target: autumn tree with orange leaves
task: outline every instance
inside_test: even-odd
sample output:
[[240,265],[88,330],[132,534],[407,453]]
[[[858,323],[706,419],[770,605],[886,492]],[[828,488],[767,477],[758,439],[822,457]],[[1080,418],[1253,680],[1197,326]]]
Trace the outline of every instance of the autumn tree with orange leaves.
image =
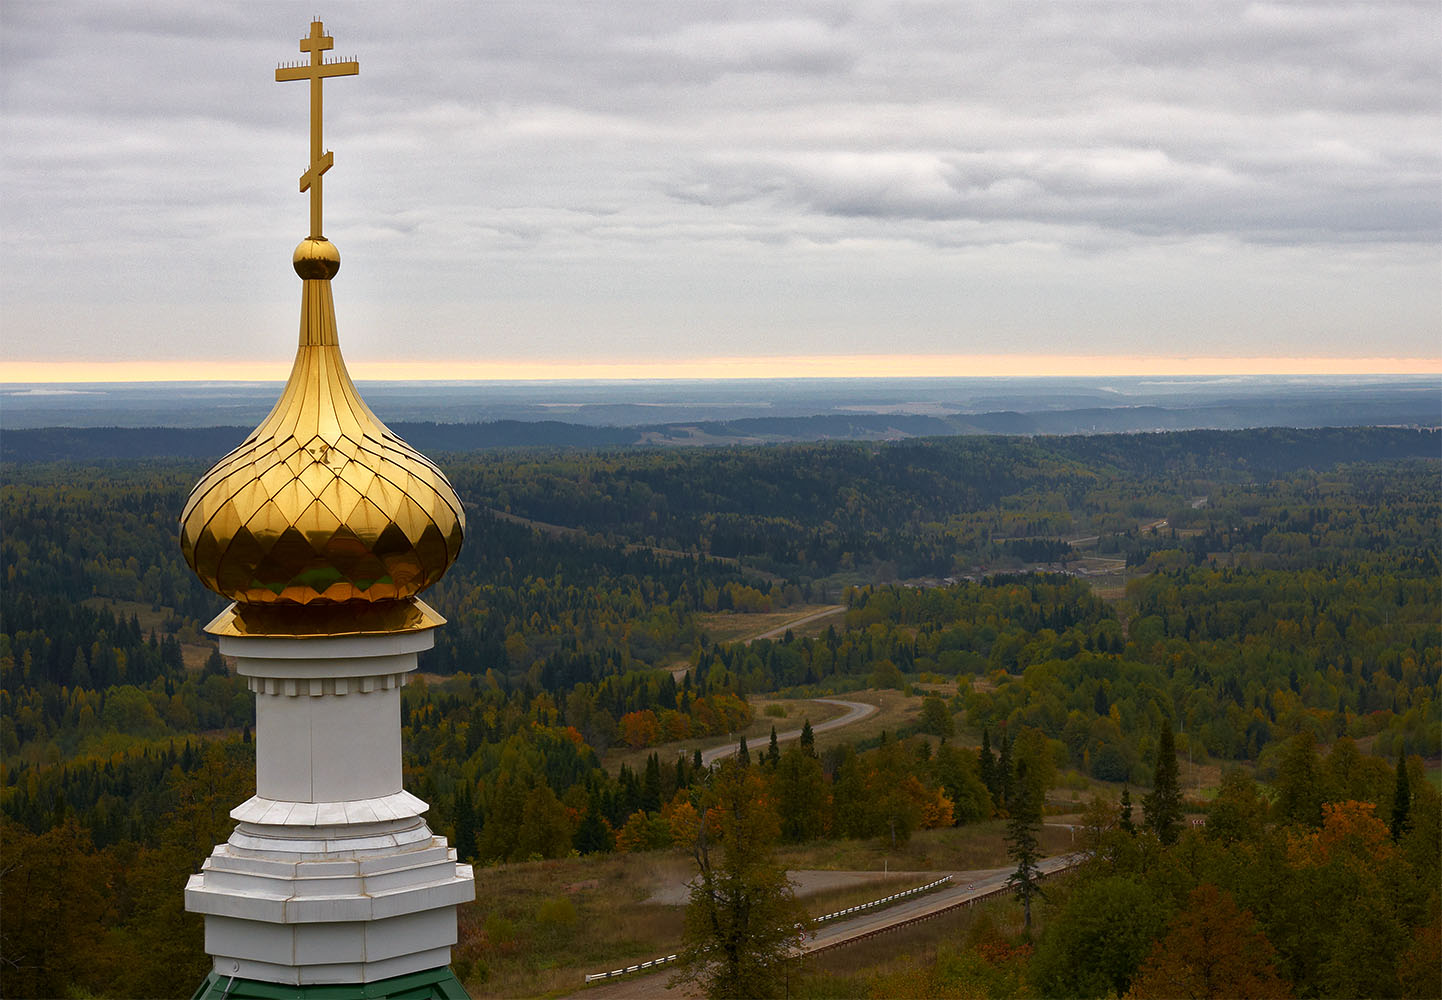
[[1157,941],[1126,996],[1138,1000],[1161,1000],[1247,997],[1263,1000],[1291,997],[1290,985],[1278,976],[1274,963],[1275,952],[1250,912],[1239,909],[1231,895],[1210,884],[1201,884],[1190,892],[1187,909],[1173,919],[1164,938]]

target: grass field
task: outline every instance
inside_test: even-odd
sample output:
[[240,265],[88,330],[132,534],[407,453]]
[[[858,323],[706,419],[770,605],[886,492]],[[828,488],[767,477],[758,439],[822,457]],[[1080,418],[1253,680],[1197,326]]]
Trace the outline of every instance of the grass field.
[[[696,620],[698,628],[705,633],[708,640],[723,643],[749,640],[821,612],[833,609],[839,614],[845,610],[843,606],[820,604],[799,604],[779,611],[758,613],[717,612],[698,614]],[[794,635],[817,635],[823,633],[828,625],[837,620],[834,615],[795,627]]]
[[544,996],[574,991],[582,985],[585,974],[663,956],[680,941],[681,908],[645,902],[659,885],[688,877],[688,860],[680,850],[517,864],[476,870],[477,900],[459,908],[460,940],[452,965],[472,996]]
[[[920,831],[894,849],[888,840],[847,840],[821,841],[778,849],[778,859],[788,870],[829,869],[860,871],[897,870],[911,872],[939,872],[989,869],[1008,865],[1002,819],[958,827]],[[1064,828],[1044,827],[1039,837],[1044,854],[1063,853],[1071,849],[1071,834]]]
[[836,695],[841,699],[875,705],[880,709],[877,713],[850,726],[817,735],[816,742],[819,751],[843,743],[851,743],[879,736],[882,731],[894,733],[902,726],[915,723],[920,716],[921,694],[907,695],[896,689],[871,689]]

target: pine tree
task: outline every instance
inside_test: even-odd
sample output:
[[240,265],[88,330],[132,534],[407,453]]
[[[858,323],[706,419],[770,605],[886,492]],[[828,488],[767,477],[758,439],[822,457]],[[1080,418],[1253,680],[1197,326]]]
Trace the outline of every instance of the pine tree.
[[483,862],[499,861],[504,862],[513,859],[520,836],[527,789],[521,781],[503,773],[498,782],[478,837],[476,856]]
[[766,755],[766,764],[773,769],[779,763],[780,755],[777,733],[774,724],[771,729],[768,749]]
[[1128,787],[1124,786],[1120,801],[1119,828],[1129,835],[1135,835],[1136,829],[1133,820],[1133,807]]
[[619,827],[633,813],[641,808],[643,794],[640,780],[636,776],[634,771],[623,763],[619,769],[617,795],[615,804],[616,814],[611,817],[613,824]]
[[1314,736],[1310,729],[1304,728],[1287,741],[1278,765],[1278,776],[1274,786],[1276,794],[1273,804],[1274,813],[1283,822],[1319,827],[1322,821],[1321,798],[1317,776],[1318,767]]
[[1009,808],[1013,793],[1013,781],[1014,775],[1011,757],[1012,744],[1007,731],[1003,728],[996,772],[999,791],[999,800],[1003,808]]
[[589,799],[587,810],[582,819],[573,838],[573,845],[578,852],[585,854],[607,852],[613,849],[615,844],[614,835],[604,819],[599,796],[594,792]]
[[228,673],[224,660],[218,649],[212,649],[202,669],[202,677],[216,676],[225,677]]
[[516,858],[560,858],[570,850],[572,837],[567,810],[544,780],[540,780],[527,794],[524,803],[519,837],[515,853]]
[[658,754],[653,752],[647,759],[646,768],[643,776],[640,803],[641,810],[650,814],[658,813],[661,807],[661,774]]
[[819,759],[798,745],[791,745],[781,756],[773,778],[774,797],[780,820],[782,839],[788,842],[799,843],[822,836],[826,827],[827,785]]
[[456,850],[458,859],[463,862],[472,862],[475,858],[476,839],[475,824],[475,811],[472,803],[470,790],[468,784],[462,783],[456,797],[453,846]]
[[1393,842],[1399,842],[1408,824],[1411,802],[1411,796],[1407,771],[1403,752],[1399,749],[1397,764],[1390,829]]
[[806,752],[814,756],[815,754],[815,744],[814,733],[808,718],[804,720],[802,731],[800,737],[800,745]]
[[1041,855],[1037,836],[1041,825],[1041,804],[1037,799],[1034,783],[1027,780],[1027,761],[1018,762],[1018,779],[1010,815],[1007,821],[1006,841],[1008,845],[1008,855],[1017,862],[1017,870],[1007,879],[1007,885],[1013,887],[1024,908],[1024,924],[1026,931],[1030,932],[1032,900],[1043,894],[1039,884],[1040,874],[1038,865]]
[[1164,723],[1158,746],[1153,791],[1143,798],[1143,814],[1146,825],[1156,833],[1162,844],[1169,845],[1175,842],[1180,834],[1182,816],[1178,766],[1175,748],[1175,740],[1170,720]]
[[746,740],[743,734],[739,741],[736,758],[743,767],[749,765],[750,761],[749,752]]
[[997,762],[990,743],[989,730],[984,727],[981,747],[979,753],[979,770],[981,778],[992,798],[995,802],[999,803],[1001,790],[996,776]]

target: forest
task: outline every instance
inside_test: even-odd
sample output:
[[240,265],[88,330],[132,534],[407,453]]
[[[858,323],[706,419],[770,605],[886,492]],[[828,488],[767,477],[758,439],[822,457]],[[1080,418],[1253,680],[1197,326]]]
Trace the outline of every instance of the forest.
[[[468,535],[459,561],[425,599],[449,619],[401,702],[406,786],[431,804],[429,823],[478,865],[665,850],[687,838],[711,776],[690,744],[768,728],[758,704],[869,690],[901,691],[919,705],[914,723],[822,749],[812,740],[748,747],[783,843],[889,839],[1005,818],[1014,809],[1016,760],[1057,786],[1084,781],[1107,791],[1089,812],[1093,859],[1044,906],[1037,935],[982,968],[970,956],[925,970],[935,994],[988,981],[1017,995],[1108,995],[1145,983],[1153,944],[1219,915],[1264,941],[1277,982],[1296,995],[1426,995],[1399,970],[1439,947],[1437,760],[1442,753],[1442,498],[1438,431],[1360,428],[1018,438],[976,437],[683,450],[515,449],[436,456],[467,505]],[[251,696],[202,630],[221,604],[190,575],[175,540],[176,518],[203,461],[5,462],[0,497],[0,805],[6,995],[182,995],[207,969],[198,920],[182,914],[183,880],[229,832],[228,810],[252,793]],[[1175,730],[1175,752],[1217,767],[1221,784],[1188,795],[1206,829],[1168,839],[1122,817],[1113,796],[1156,785],[1162,733]],[[824,627],[768,638],[734,638],[733,621],[834,605]],[[493,952],[483,933],[457,951],[480,991]],[[1376,906],[1302,932],[1303,912],[1373,900]],[[1127,915],[1121,935],[1097,914]]]

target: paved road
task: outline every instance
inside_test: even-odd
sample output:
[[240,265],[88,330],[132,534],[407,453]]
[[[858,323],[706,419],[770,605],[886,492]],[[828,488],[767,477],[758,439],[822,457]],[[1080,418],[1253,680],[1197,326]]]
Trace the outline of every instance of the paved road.
[[[841,707],[847,710],[844,714],[812,726],[813,734],[829,731],[857,722],[877,712],[878,708],[872,705],[835,699],[812,699],[820,702]],[[739,748],[739,740],[737,744],[728,744],[707,750],[702,753],[702,761],[704,765],[710,765],[721,759],[735,754]],[[796,729],[777,734],[778,744],[801,738],[802,729]],[[764,746],[758,743],[758,748],[764,749]],[[756,749],[748,746],[749,751]]]
[[[958,873],[951,885],[875,912],[821,925],[802,945],[802,952],[810,953],[842,945],[905,924],[929,918],[947,910],[1004,889],[1007,879],[1016,869],[1009,867],[980,872]],[[1043,873],[1050,874],[1072,866],[1074,862],[1072,854],[1043,859],[1037,866]]]
[[[953,885],[928,894],[893,905],[880,911],[824,924],[803,942],[802,952],[812,953],[843,945],[904,925],[928,919],[945,911],[1005,890],[1006,880],[1014,869],[1009,867],[980,871],[954,873]],[[669,991],[665,985],[672,969],[665,967],[657,973],[637,974],[596,984],[571,995],[576,1000],[609,1000],[613,998],[671,998],[697,996],[697,992],[685,990]],[[1042,859],[1038,866],[1043,873],[1051,874],[1073,866],[1080,858],[1079,853]]]

